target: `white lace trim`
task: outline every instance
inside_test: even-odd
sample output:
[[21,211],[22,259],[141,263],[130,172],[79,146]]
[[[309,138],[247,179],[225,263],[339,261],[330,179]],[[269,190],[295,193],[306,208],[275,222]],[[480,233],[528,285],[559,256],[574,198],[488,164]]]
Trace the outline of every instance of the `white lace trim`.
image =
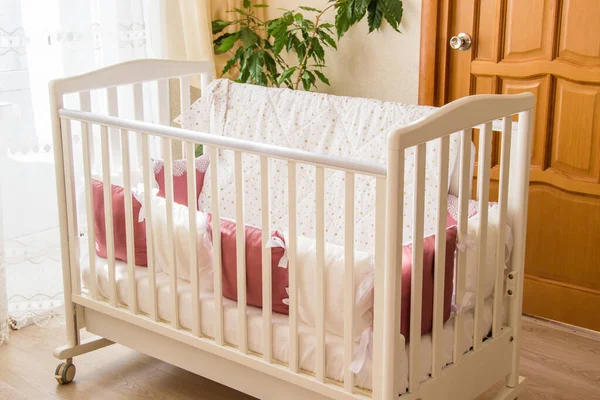
[[[187,160],[182,159],[172,161],[173,175],[178,177],[182,175],[187,172]],[[209,165],[209,159],[208,155],[203,155],[196,158],[195,161],[195,168],[198,172],[205,173]],[[159,173],[163,170],[164,166],[164,160],[160,159],[153,159],[153,170],[155,175]]]
[[8,334],[8,328],[17,329],[32,324],[43,326],[51,320],[64,315],[62,285],[46,284],[48,279],[61,272],[60,237],[58,228],[43,231],[34,233],[23,237],[7,240],[4,244],[4,256],[5,266],[0,266],[0,290],[7,288],[7,279],[21,287],[19,294],[13,294],[6,300],[4,310],[0,309],[0,334],[0,338]]
[[[458,222],[459,216],[459,204],[458,197],[452,195],[448,195],[448,211],[454,220]],[[479,207],[479,203],[475,200],[469,199],[468,206],[468,216],[469,218],[477,214]]]

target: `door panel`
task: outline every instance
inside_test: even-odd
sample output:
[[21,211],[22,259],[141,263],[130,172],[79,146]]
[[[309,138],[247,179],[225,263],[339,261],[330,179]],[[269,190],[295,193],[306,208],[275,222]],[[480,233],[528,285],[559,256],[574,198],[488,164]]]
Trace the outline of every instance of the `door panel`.
[[599,165],[600,149],[599,145],[600,125],[600,85],[590,85],[573,82],[563,79],[557,79],[554,108],[555,112],[553,135],[551,168],[562,172],[570,178],[595,183],[600,182]]
[[[520,61],[539,59],[551,59],[552,55],[553,34],[554,32],[556,2],[545,0],[508,0],[506,7],[506,17],[504,25],[504,31],[505,43],[503,55],[503,60]],[[483,24],[488,21],[482,21]]]
[[[600,35],[591,32],[585,29],[590,28],[599,23],[599,14],[597,8],[598,4],[589,4],[594,0],[563,0],[563,9],[567,9],[568,13],[563,13],[561,17],[561,22],[558,58],[563,60],[572,62],[581,65],[593,66],[597,67],[600,66]],[[588,9],[591,5],[592,9]]]
[[536,104],[534,112],[534,119],[532,153],[531,163],[533,167],[544,168],[546,157],[546,153],[550,139],[548,127],[549,126],[548,117],[551,92],[551,75],[543,75],[545,76],[534,78],[501,78],[501,90],[496,92],[489,93],[515,94],[525,92],[530,92],[536,95]]
[[[567,192],[549,185],[535,184],[530,189],[530,202],[538,205],[544,203],[543,207],[530,207],[528,221],[530,227],[534,227],[535,236],[529,235],[527,245],[527,274],[555,282],[557,284],[573,285],[583,290],[597,291],[600,286],[600,274],[597,273],[600,250],[597,239],[600,222],[600,202],[596,199]],[[559,232],[563,230],[576,235],[569,238]],[[581,311],[592,312],[599,311],[587,309]],[[548,243],[554,244],[548,247]]]
[[[529,207],[524,312],[600,330],[600,314],[594,306],[600,307],[600,4],[598,0],[429,0],[424,0],[423,7],[435,8],[438,25],[433,32],[433,45],[428,45],[432,40],[431,32],[424,32],[421,41],[425,52],[432,47],[437,55],[435,68],[430,68],[438,84],[431,93],[420,92],[421,103],[439,105],[470,94],[533,92],[536,96]],[[473,47],[467,51],[449,50],[448,39],[460,32],[472,35]],[[492,179],[498,179],[498,158],[501,138],[498,132],[493,139]],[[491,184],[491,199],[497,196],[497,182]],[[478,133],[475,129],[474,141],[478,142]]]

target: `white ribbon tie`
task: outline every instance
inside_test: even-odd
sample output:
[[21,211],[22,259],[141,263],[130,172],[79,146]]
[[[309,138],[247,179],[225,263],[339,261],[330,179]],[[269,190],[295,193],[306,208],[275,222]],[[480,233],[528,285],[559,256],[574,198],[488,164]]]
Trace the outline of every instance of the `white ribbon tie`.
[[283,240],[280,238],[275,236],[270,238],[267,242],[265,247],[268,248],[282,248],[284,249],[284,253],[280,260],[278,264],[278,267],[283,268],[287,268],[288,263],[287,246]]

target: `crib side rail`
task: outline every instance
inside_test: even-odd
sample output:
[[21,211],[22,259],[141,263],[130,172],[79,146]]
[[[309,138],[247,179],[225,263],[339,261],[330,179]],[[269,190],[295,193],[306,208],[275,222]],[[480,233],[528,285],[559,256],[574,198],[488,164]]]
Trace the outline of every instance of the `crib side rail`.
[[359,162],[349,158],[329,156],[291,148],[272,145],[189,130],[175,127],[153,124],[144,122],[97,114],[84,111],[62,109],[58,111],[60,118],[105,126],[109,128],[124,129],[135,132],[144,133],[157,137],[193,142],[224,149],[241,151],[245,153],[292,161],[300,162],[316,166],[341,170],[379,177],[385,177],[387,168],[368,162]]
[[[476,353],[499,337],[504,333],[501,308],[504,295],[504,239],[506,223],[512,227],[514,245],[508,275],[509,294],[508,327],[512,335],[512,362],[506,381],[506,386],[515,387],[519,383],[518,356],[519,351],[528,191],[534,99],[532,94],[525,93],[516,95],[481,95],[465,97],[446,105],[430,115],[392,133],[388,138],[388,165],[386,210],[385,283],[384,294],[374,306],[384,308],[382,333],[374,332],[387,350],[383,355],[382,398],[394,398],[405,393],[405,388],[399,386],[397,374],[401,367],[404,339],[400,332],[400,322],[402,295],[402,274],[397,266],[402,264],[402,248],[398,244],[403,243],[404,209],[405,150],[415,148],[415,170],[413,192],[411,300],[410,332],[412,338],[420,336],[421,324],[421,311],[423,276],[423,240],[426,146],[428,142],[438,141],[438,207],[435,254],[445,254],[445,249],[448,161],[448,136],[457,131],[461,132],[459,186],[458,243],[462,246],[466,245],[468,229],[468,209],[470,180],[469,165],[473,129],[479,129],[479,142],[477,180],[477,196],[479,217],[477,243],[477,271],[474,307],[472,352]],[[484,321],[484,289],[486,257],[488,246],[488,216],[493,120],[502,119],[502,143],[499,169],[498,228],[496,252],[491,335],[484,338],[481,333]],[[432,379],[439,377],[443,366],[443,297],[444,265],[443,258],[436,256],[434,270],[434,297],[432,343]],[[408,392],[412,394],[421,393],[420,340],[410,340],[408,360],[409,368]],[[458,249],[456,263],[455,295],[458,307],[466,290],[467,251]],[[466,329],[464,316],[457,312],[454,322],[453,364],[458,364],[465,357],[459,343],[460,333]],[[513,115],[518,117],[518,129],[515,133],[512,128]]]
[[[372,164],[236,139],[82,111],[62,109],[56,111],[60,119],[61,137],[63,142],[66,185],[67,234],[72,262],[68,274],[76,304],[82,304],[89,300],[115,309],[122,308],[129,318],[144,318],[176,332],[185,332],[181,327],[177,296],[171,296],[170,319],[165,322],[159,315],[157,288],[157,269],[152,259],[148,261],[150,311],[143,314],[136,306],[139,294],[131,284],[135,275],[133,262],[128,260],[127,271],[130,281],[128,301],[131,306],[124,306],[119,296],[115,260],[110,187],[115,175],[122,175],[126,198],[131,198],[129,189],[134,153],[129,143],[130,134],[140,135],[141,157],[138,167],[143,169],[146,225],[152,226],[153,213],[150,207],[151,183],[154,177],[150,165],[150,142],[161,141],[165,163],[167,242],[174,243],[173,209],[174,205],[172,172],[167,169],[172,159],[172,141],[183,142],[188,170],[193,170],[194,150],[197,144],[203,145],[211,160],[211,176],[213,232],[219,232],[219,181],[218,152],[229,152],[235,155],[236,221],[238,227],[244,226],[244,207],[238,207],[243,201],[242,159],[251,155],[260,157],[260,173],[263,244],[262,264],[263,302],[263,348],[267,350],[258,355],[248,349],[248,319],[238,318],[240,336],[233,357],[245,356],[257,369],[269,365],[268,371],[277,376],[281,375],[282,368],[270,350],[273,345],[271,302],[271,293],[268,289],[272,284],[270,250],[265,250],[265,243],[270,238],[269,193],[270,159],[283,160],[287,165],[289,179],[287,187],[290,234],[288,238],[290,314],[289,361],[285,369],[293,373],[286,377],[305,386],[335,399],[356,399],[371,394],[355,387],[350,366],[357,346],[353,329],[354,307],[354,220],[352,212],[356,200],[354,196],[354,178],[365,175],[376,184],[377,228],[376,271],[383,271],[383,234],[386,168]],[[325,309],[325,191],[324,175],[327,170],[344,171],[347,212],[345,230],[345,250],[344,347],[345,387],[331,383],[327,377]],[[296,256],[297,236],[296,211],[299,206],[295,193],[300,184],[297,173],[303,165],[315,168],[316,206],[315,220],[317,277],[315,332],[315,363],[313,375],[303,372],[301,365]],[[87,210],[94,209],[90,187],[92,164],[92,136],[99,137],[100,146],[96,150],[101,167],[101,175],[105,190],[103,194],[108,256],[108,290],[101,291],[94,279],[86,292],[82,290],[80,265],[76,245],[78,236],[73,159],[75,145],[83,146],[83,164]],[[223,355],[223,349],[233,348],[225,339],[222,270],[220,235],[213,235],[213,262],[215,297],[214,332],[209,336],[201,328],[201,310],[192,307],[191,335],[198,339],[198,347],[209,342],[218,347],[212,350]],[[189,206],[190,248],[195,249],[203,244],[195,234],[197,210]],[[176,258],[171,251],[168,255],[171,269],[169,293],[177,293]],[[199,290],[195,260],[191,260],[192,298],[198,298]],[[90,248],[90,275],[94,276],[95,253],[92,228],[89,234]],[[157,241],[156,232],[146,229],[149,257]],[[195,204],[195,184],[188,173],[188,204]],[[82,128],[82,143],[73,144],[73,126]],[[246,286],[238,279],[237,291],[239,300],[246,298]],[[237,276],[245,277],[244,257],[238,257]],[[133,230],[130,222],[126,227],[127,245],[130,252],[134,242],[130,239]],[[246,305],[244,300],[238,302],[238,315],[247,316]],[[125,213],[128,223],[132,218],[132,204],[125,202]],[[243,235],[236,235],[238,253],[245,248]],[[119,171],[113,171],[115,150],[119,155],[121,165]],[[118,148],[114,148],[111,130],[117,132]],[[88,227],[92,224],[88,210]],[[377,279],[384,278],[379,272]]]

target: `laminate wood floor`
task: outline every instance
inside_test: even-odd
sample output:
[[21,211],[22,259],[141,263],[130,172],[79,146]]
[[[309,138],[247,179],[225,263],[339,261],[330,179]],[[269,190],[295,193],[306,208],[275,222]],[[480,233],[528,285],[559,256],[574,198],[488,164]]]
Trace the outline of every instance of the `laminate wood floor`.
[[[53,378],[53,373],[58,361],[53,358],[51,350],[64,343],[64,328],[56,322],[43,329],[33,326],[11,334],[10,342],[0,348],[0,400],[43,399],[100,399],[104,400],[133,399],[167,399],[232,400],[251,399],[251,397],[122,346],[116,345],[79,357],[74,361],[78,371],[75,380],[71,385],[59,386]],[[522,354],[522,374],[530,379],[527,388],[520,400],[547,399],[600,399],[600,334],[588,334],[552,324],[527,318],[523,324],[524,336]],[[491,394],[487,393],[479,399],[489,398]]]

